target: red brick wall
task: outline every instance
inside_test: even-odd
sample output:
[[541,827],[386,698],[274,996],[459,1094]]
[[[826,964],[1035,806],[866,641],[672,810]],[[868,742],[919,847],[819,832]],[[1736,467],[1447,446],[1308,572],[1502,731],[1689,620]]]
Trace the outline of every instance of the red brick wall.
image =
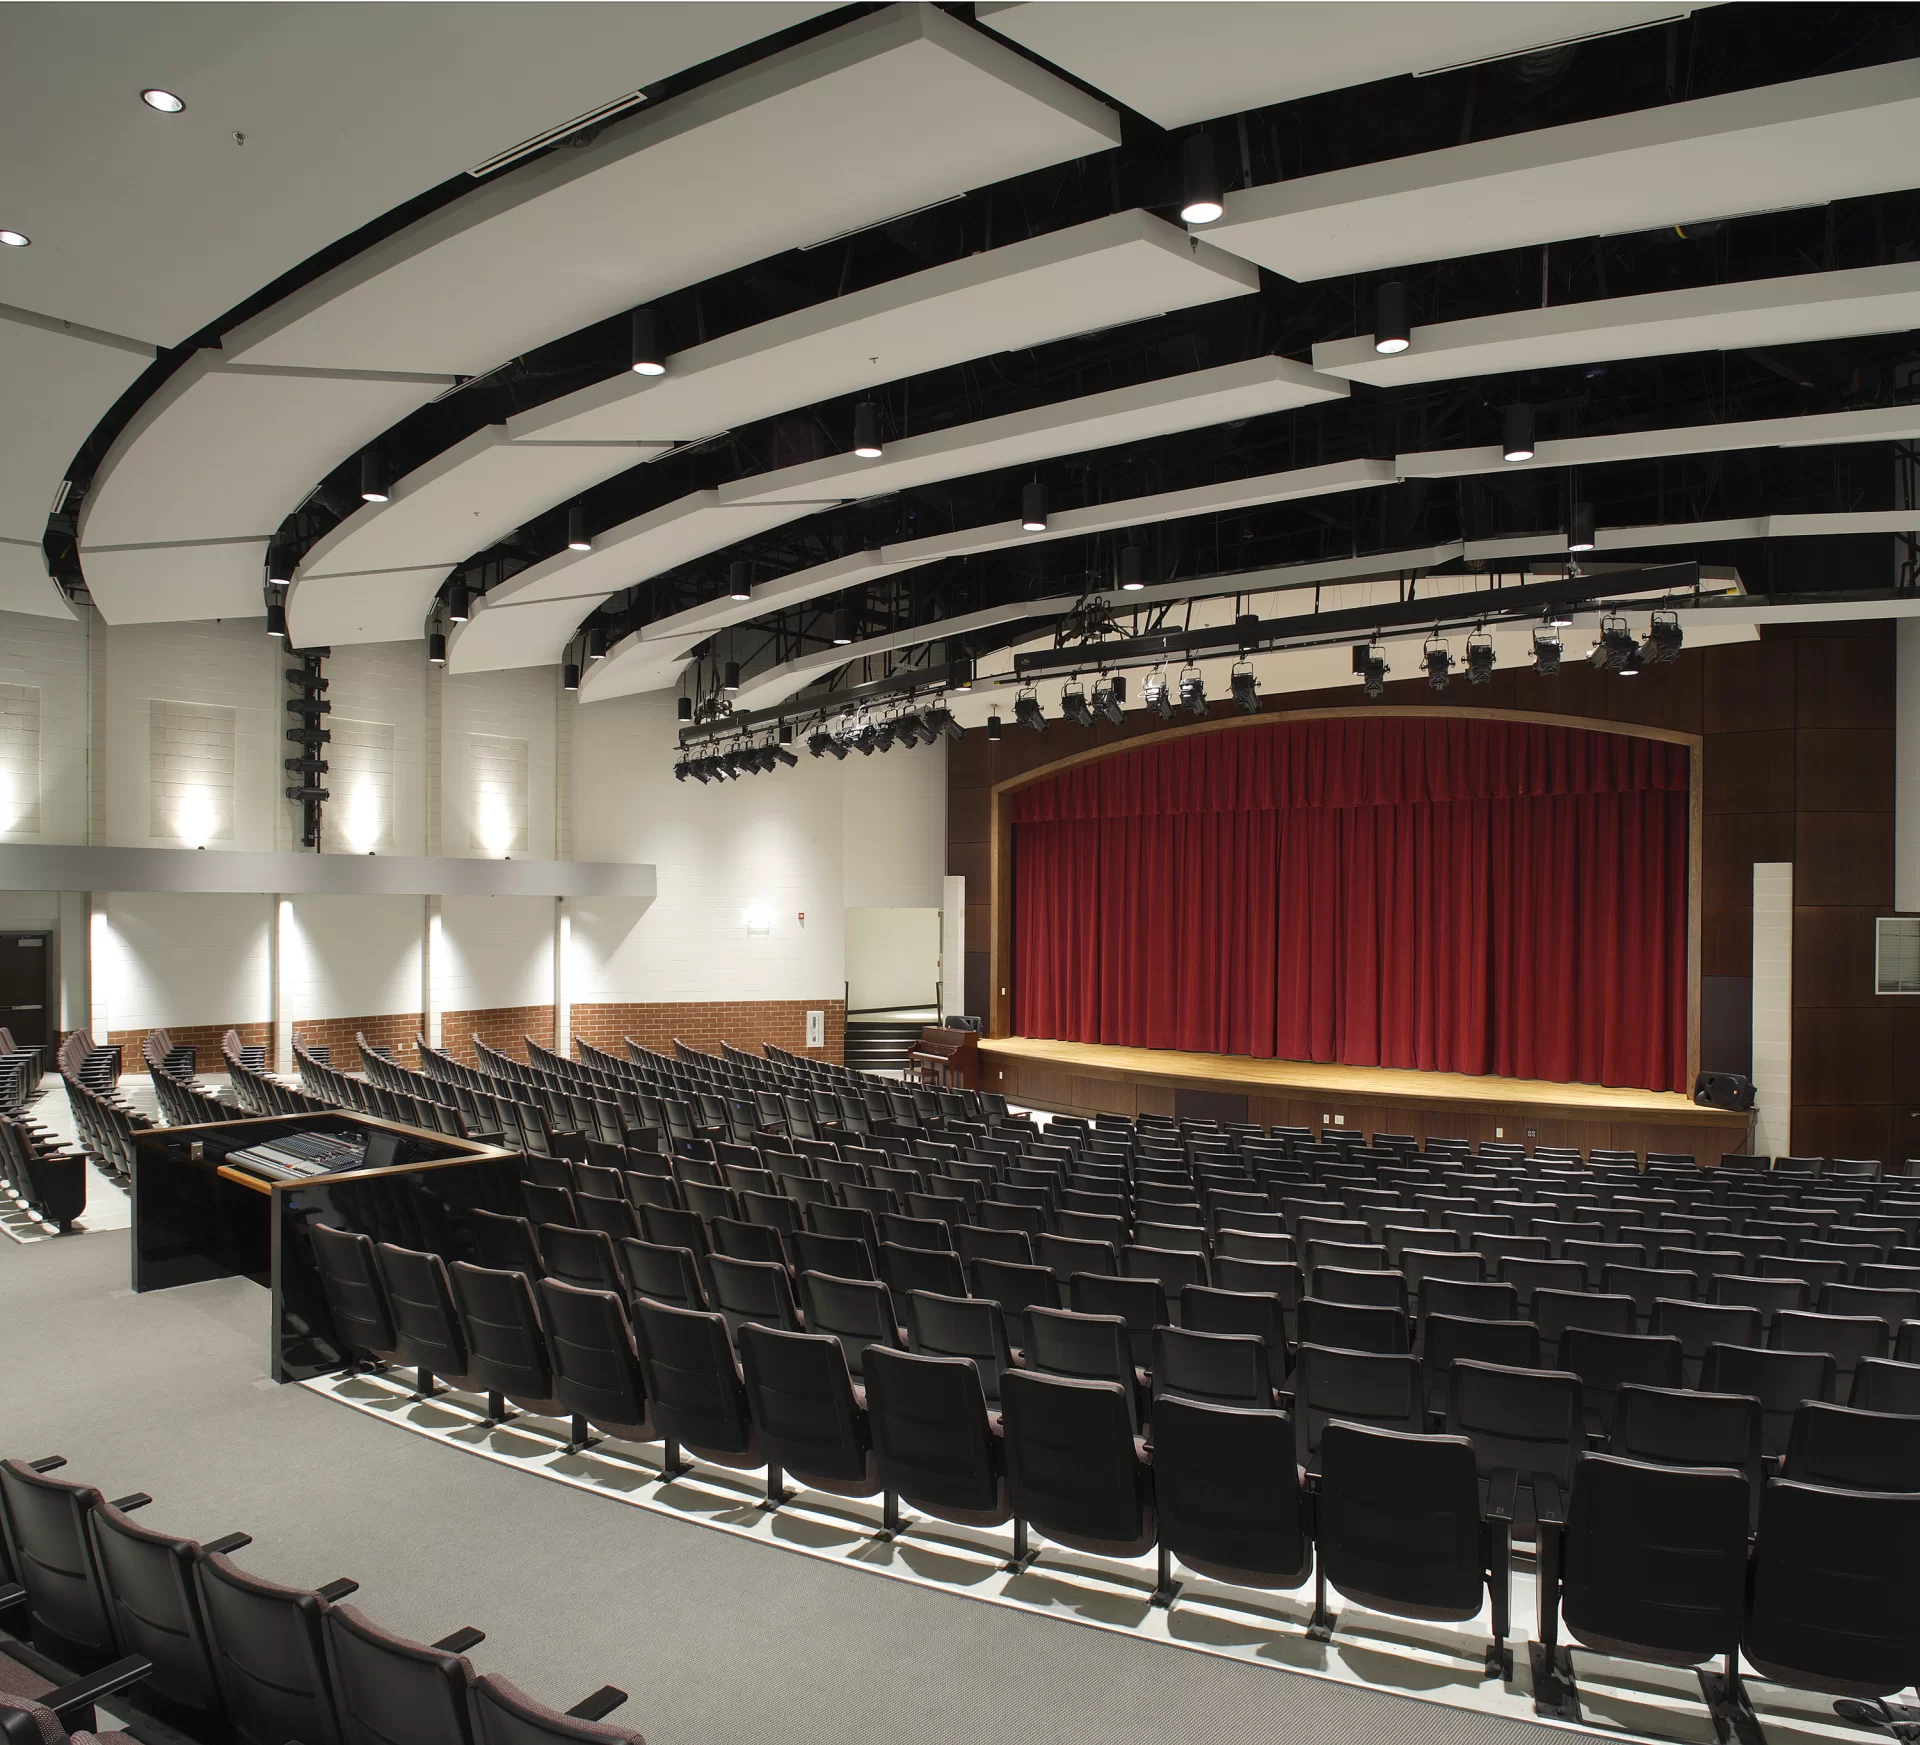
[[351,1072],[360,1070],[361,1063],[355,1036],[363,1033],[373,1046],[391,1049],[399,1061],[410,1066],[418,1065],[414,1039],[424,1026],[423,1014],[415,1013],[367,1015],[323,1020],[298,1020],[292,1025],[294,1040],[306,1049],[325,1045],[330,1051],[331,1064],[338,1070]]
[[[196,1056],[195,1071],[214,1073],[224,1071],[220,1042],[229,1029],[237,1030],[243,1046],[272,1048],[271,1025],[262,1022],[197,1026],[168,1026],[168,1033],[175,1047],[193,1047]],[[105,1043],[122,1047],[122,1067],[125,1072],[143,1074],[147,1069],[142,1051],[147,1029],[110,1032]],[[96,1036],[96,1045],[103,1040]]]
[[[581,1004],[571,1007],[572,1036],[618,1056],[624,1056],[623,1036],[668,1054],[675,1039],[706,1052],[717,1053],[723,1041],[749,1053],[758,1053],[763,1042],[771,1042],[792,1052],[839,1063],[844,1062],[845,1000],[806,1001]],[[825,1010],[825,1048],[809,1050],[805,1045],[805,1015],[808,1010]]]
[[442,1050],[469,1064],[476,1063],[472,1039],[476,1034],[487,1047],[521,1060],[526,1059],[525,1038],[530,1035],[543,1046],[552,1047],[554,1035],[554,1010],[551,1004],[537,1006],[449,1011],[442,1014]]

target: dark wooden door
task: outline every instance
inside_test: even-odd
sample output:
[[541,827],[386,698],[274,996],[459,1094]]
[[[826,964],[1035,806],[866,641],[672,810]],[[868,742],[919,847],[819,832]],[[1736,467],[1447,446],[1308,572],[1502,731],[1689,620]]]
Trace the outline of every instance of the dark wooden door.
[[48,1049],[53,1039],[53,991],[51,934],[43,933],[0,933],[0,1025],[6,1026],[17,1046]]

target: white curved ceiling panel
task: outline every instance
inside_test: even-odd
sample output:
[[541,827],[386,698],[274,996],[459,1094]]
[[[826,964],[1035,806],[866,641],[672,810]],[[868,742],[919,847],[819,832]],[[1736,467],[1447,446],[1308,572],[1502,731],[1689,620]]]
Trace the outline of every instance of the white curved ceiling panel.
[[287,598],[290,634],[296,646],[327,646],[416,639],[424,633],[427,613],[450,566],[437,564],[418,568],[362,572],[332,576],[302,585],[297,575]]
[[1375,352],[1372,335],[1315,344],[1313,367],[1329,374],[1384,387],[1619,359],[1733,350],[1920,329],[1920,263],[1899,264],[1769,279],[1526,310],[1411,329],[1409,350],[1388,356]]
[[673,355],[660,378],[625,373],[510,420],[512,437],[556,440],[697,440],[772,414],[1003,351],[1017,350],[1257,291],[1257,270],[1148,213],[1129,211],[971,256],[825,302]]
[[1206,232],[1212,241],[1289,278],[1303,281],[1523,246],[1822,203],[1905,188],[1912,183],[1911,143],[1920,133],[1920,61],[1910,60],[1575,123],[1227,193],[1225,218]]
[[1174,4],[1115,3],[1111,0],[1031,0],[1027,3],[980,5],[979,21],[1167,128],[1401,75],[1437,70],[1687,15],[1689,6],[1597,0],[1419,3],[1391,0],[1376,4],[1319,3],[1256,4],[1195,0]]
[[0,538],[0,610],[43,616],[73,618],[75,610],[48,574],[40,542]]
[[60,486],[75,455],[96,424],[153,361],[153,347],[18,309],[0,307],[0,508],[0,538],[38,545]]
[[[35,243],[0,260],[0,300],[174,346],[322,248],[470,166],[642,88],[826,10],[814,3],[451,5],[399,2],[327,5],[99,4],[78,15],[56,6],[0,6],[0,62],[11,70],[0,118],[8,222]],[[185,98],[182,113],[162,116],[140,102],[140,90],[158,86]],[[433,368],[405,359],[395,369]]]
[[673,289],[1014,176],[1119,144],[1118,119],[1102,104],[979,32],[926,5],[896,5],[610,125],[586,149],[556,153],[503,175],[322,276],[230,336],[231,350],[254,361],[315,367],[486,371],[508,357]]
[[[474,673],[556,664],[587,608],[582,602],[568,599],[535,600],[496,606],[482,601],[468,624],[456,626],[449,640],[448,672]],[[526,658],[529,645],[549,652],[540,660]]]
[[270,536],[285,516],[338,461],[452,384],[452,377],[418,374],[340,374],[234,365],[213,349],[196,352],[147,400],[113,442],[82,505],[79,528],[83,559],[89,547]]
[[194,543],[96,547],[84,556],[88,592],[104,618],[111,624],[264,616],[264,565],[268,540],[249,538]]

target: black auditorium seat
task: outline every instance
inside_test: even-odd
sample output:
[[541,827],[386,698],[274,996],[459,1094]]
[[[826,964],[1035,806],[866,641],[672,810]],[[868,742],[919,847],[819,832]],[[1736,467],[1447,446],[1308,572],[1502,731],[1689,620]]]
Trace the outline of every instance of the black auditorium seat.
[[657,1439],[648,1416],[644,1381],[621,1297],[613,1292],[580,1288],[555,1279],[544,1279],[539,1287],[553,1363],[556,1398],[572,1422],[567,1452],[574,1453],[590,1444],[589,1424],[622,1441],[641,1442]]
[[1266,1342],[1255,1335],[1209,1333],[1163,1325],[1154,1332],[1151,1372],[1154,1417],[1158,1418],[1159,1402],[1169,1396],[1202,1403],[1271,1410],[1276,1403]]
[[1314,1552],[1311,1513],[1293,1458],[1293,1429],[1285,1412],[1214,1405],[1180,1397],[1165,1397],[1155,1405],[1153,1475],[1159,1547],[1159,1571],[1155,1599],[1170,1605],[1177,1591],[1170,1566],[1174,1558],[1199,1575],[1239,1585],[1286,1590],[1300,1588],[1313,1574]]
[[601,1718],[626,1701],[626,1694],[612,1686],[603,1687],[563,1713],[546,1707],[497,1674],[485,1674],[474,1680],[469,1691],[474,1745],[645,1745],[644,1737],[636,1731],[603,1723]]
[[1406,1312],[1392,1307],[1355,1305],[1308,1296],[1302,1299],[1297,1312],[1299,1344],[1386,1354],[1404,1354],[1410,1350],[1410,1331]]
[[[0,1525],[4,1526],[8,1560],[24,1589],[33,1643],[61,1665],[79,1672],[93,1671],[114,1659],[115,1641],[109,1606],[90,1543],[87,1518],[104,1501],[98,1490],[46,1476],[65,1462],[54,1458],[33,1463],[0,1459]],[[143,1493],[117,1500],[114,1506],[125,1513],[150,1501]]]
[[1568,1329],[1561,1342],[1560,1367],[1580,1375],[1585,1395],[1589,1432],[1601,1436],[1611,1431],[1616,1396],[1620,1387],[1631,1384],[1667,1389],[1684,1387],[1682,1346],[1677,1337],[1599,1331],[1590,1327],[1576,1326]]
[[1428,1383],[1429,1410],[1443,1414],[1447,1408],[1452,1364],[1462,1359],[1508,1367],[1534,1369],[1541,1367],[1539,1331],[1533,1322],[1510,1320],[1489,1321],[1436,1313],[1424,1319],[1421,1357]]
[[436,1376],[463,1390],[473,1390],[467,1344],[444,1261],[438,1254],[398,1247],[391,1244],[377,1244],[375,1251],[394,1323],[397,1361],[416,1367],[416,1391],[422,1398],[434,1393]]
[[1124,1386],[1135,1403],[1138,1422],[1144,1421],[1148,1399],[1147,1375],[1134,1361],[1133,1346],[1125,1321],[1117,1316],[1084,1314],[1072,1311],[1037,1308],[1028,1312],[1028,1344],[1022,1355],[1023,1366],[1037,1372],[1075,1379],[1109,1381]]
[[870,1496],[881,1490],[866,1409],[855,1390],[840,1341],[828,1335],[797,1333],[750,1322],[737,1332],[746,1396],[767,1467],[767,1503],[772,1508],[784,1500],[782,1473],[788,1471],[808,1486],[844,1496]]
[[1513,1473],[1522,1489],[1514,1522],[1526,1532],[1534,1528],[1539,1505],[1553,1515],[1571,1481],[1574,1464],[1586,1448],[1583,1392],[1579,1377],[1571,1373],[1493,1365],[1463,1357],[1452,1364],[1446,1422],[1448,1434],[1466,1436],[1472,1444],[1483,1489],[1489,1491],[1503,1472]]
[[916,1290],[909,1295],[909,1344],[912,1351],[928,1355],[968,1358],[977,1365],[986,1399],[997,1408],[1001,1402],[1002,1377],[1015,1366],[1000,1306],[985,1300]]
[[1866,1358],[1857,1365],[1848,1404],[1867,1410],[1920,1415],[1920,1364],[1884,1359]]
[[470,1626],[428,1647],[391,1634],[349,1605],[329,1608],[323,1620],[327,1654],[343,1745],[472,1745],[469,1692],[474,1676],[463,1652],[485,1638]]
[[1315,1612],[1309,1635],[1329,1640],[1335,1620],[1327,1609],[1326,1584],[1365,1607],[1401,1616],[1456,1621],[1473,1619],[1490,1603],[1491,1637],[1484,1660],[1487,1677],[1509,1676],[1511,1481],[1483,1502],[1473,1449],[1467,1437],[1410,1433],[1340,1420],[1328,1424],[1320,1441],[1321,1472],[1316,1508],[1319,1541]]
[[633,1305],[632,1331],[652,1423],[665,1441],[665,1468],[671,1473],[686,1470],[678,1456],[683,1447],[701,1458],[730,1467],[752,1469],[763,1463],[731,1335],[722,1316],[642,1298]]
[[715,1252],[708,1260],[711,1306],[723,1315],[736,1341],[745,1325],[758,1324],[796,1332],[802,1325],[787,1269],[778,1262],[740,1259]]
[[344,1578],[314,1592],[284,1587],[237,1568],[225,1555],[208,1553],[196,1565],[196,1584],[211,1647],[213,1668],[237,1745],[341,1745],[342,1735],[336,1715],[324,1648],[324,1619],[332,1604],[354,1592],[358,1584]]
[[1850,1490],[1893,1492],[1920,1492],[1920,1417],[1857,1409],[1811,1400],[1802,1402],[1794,1417],[1785,1459],[1784,1477],[1798,1482]]
[[885,1496],[885,1530],[898,1531],[900,1501],[942,1520],[971,1525],[995,1526],[1009,1519],[1012,1511],[1002,1432],[990,1416],[977,1367],[969,1359],[933,1356],[880,1347],[869,1350],[865,1375],[866,1404],[874,1457]]
[[1767,1477],[1760,1402],[1750,1396],[1631,1384],[1619,1388],[1608,1452],[1626,1458],[1660,1465],[1730,1467],[1744,1474],[1749,1486],[1750,1519],[1756,1519],[1760,1495]]
[[483,1268],[521,1273],[531,1278],[538,1278],[543,1271],[532,1225],[524,1217],[498,1214],[477,1208],[470,1214],[476,1261]]
[[627,1295],[632,1302],[645,1297],[673,1307],[699,1311],[708,1309],[707,1291],[694,1254],[688,1249],[665,1247],[630,1237],[619,1242],[618,1255],[627,1283]]
[[1793,1421],[1801,1400],[1836,1400],[1836,1364],[1826,1352],[1802,1352],[1716,1344],[1707,1349],[1699,1384],[1703,1391],[1753,1395],[1762,1404],[1764,1449],[1769,1457],[1784,1457]]
[[1115,1383],[1070,1379],[1015,1369],[1002,1379],[1006,1458],[1015,1527],[1014,1567],[1032,1561],[1026,1538],[1029,1525],[1054,1542],[1095,1554],[1127,1558],[1139,1556],[1153,1546],[1156,1538],[1151,1467],[1134,1429],[1128,1390]]
[[1298,1348],[1293,1379],[1296,1463],[1310,1469],[1318,1459],[1324,1434],[1334,1418],[1413,1434],[1426,1430],[1424,1395],[1418,1363],[1410,1354],[1386,1354],[1320,1347],[1304,1343]]
[[541,1415],[557,1415],[562,1409],[556,1397],[553,1364],[532,1283],[526,1273],[455,1262],[449,1276],[468,1350],[468,1367],[474,1388],[488,1393],[489,1418],[497,1423],[507,1418],[506,1401]]
[[856,1381],[863,1380],[865,1350],[875,1345],[899,1349],[903,1344],[891,1291],[878,1281],[842,1278],[808,1272],[800,1274],[800,1306],[808,1331],[834,1337],[841,1343],[850,1372]]
[[396,1360],[398,1337],[372,1239],[311,1220],[306,1226],[340,1348],[350,1370]]

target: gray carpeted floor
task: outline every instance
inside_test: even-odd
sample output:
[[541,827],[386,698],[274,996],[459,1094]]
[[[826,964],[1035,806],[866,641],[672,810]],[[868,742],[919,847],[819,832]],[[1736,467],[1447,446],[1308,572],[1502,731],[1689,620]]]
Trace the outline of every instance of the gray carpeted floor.
[[1449,1745],[1520,1745],[1543,1735],[1528,1725],[1137,1643],[882,1580],[622,1507],[446,1450],[265,1378],[265,1293],[239,1280],[135,1298],[127,1290],[126,1235],[110,1231],[0,1252],[0,1455],[66,1454],[71,1474],[115,1495],[144,1488],[156,1499],[141,1519],[200,1538],[246,1530],[256,1539],[239,1560],[272,1578],[309,1586],[346,1574],[363,1585],[354,1601],[392,1630],[430,1640],[469,1622],[489,1633],[473,1660],[564,1706],[605,1681],[632,1694],[615,1718],[646,1733],[652,1745],[756,1745],[763,1741],[974,1741],[1014,1732],[1061,1741],[1247,1741],[1285,1730],[1290,1745],[1419,1739]]

